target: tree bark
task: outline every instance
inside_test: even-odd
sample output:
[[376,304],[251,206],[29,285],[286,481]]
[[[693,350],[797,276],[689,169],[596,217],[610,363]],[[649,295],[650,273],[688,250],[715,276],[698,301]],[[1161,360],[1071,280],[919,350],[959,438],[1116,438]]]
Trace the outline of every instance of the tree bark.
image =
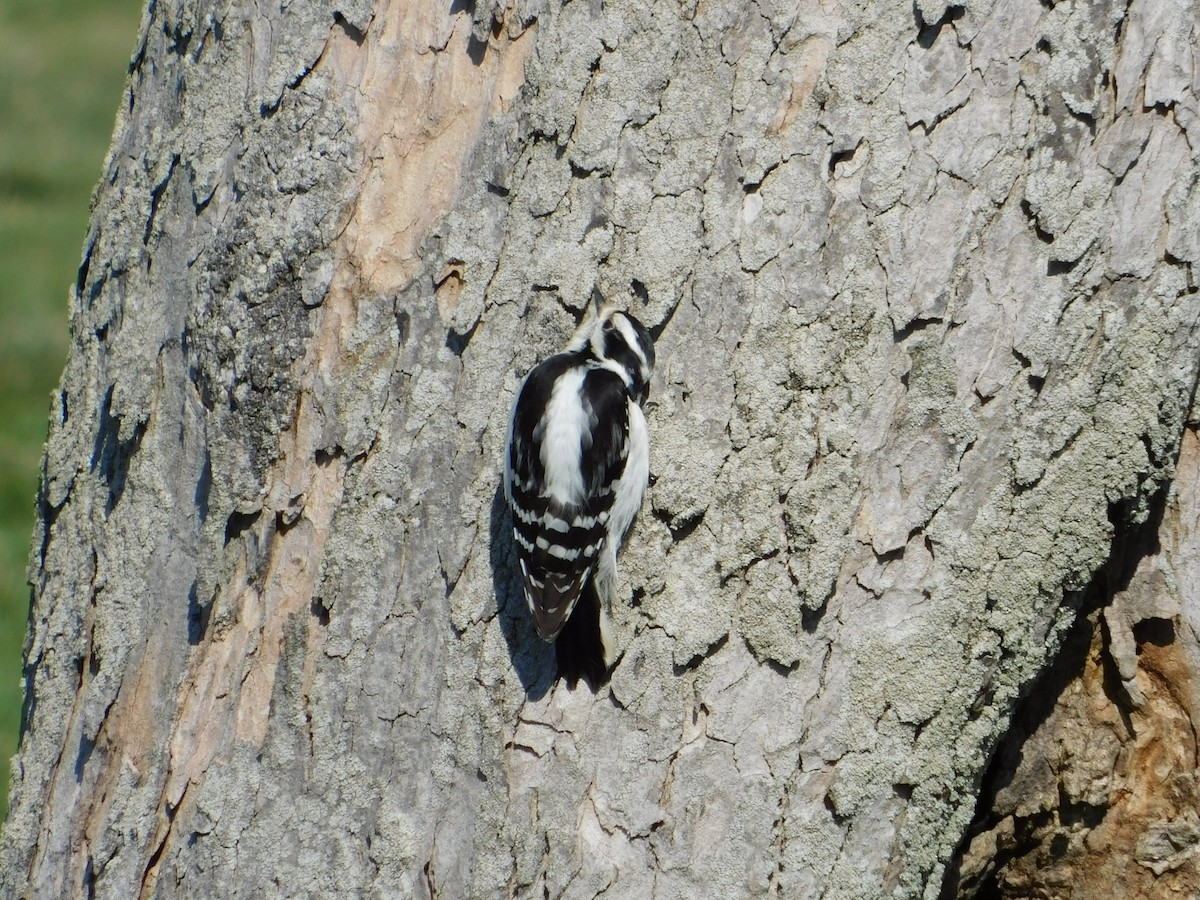
[[[1128,600],[1121,577],[1154,562],[1154,529],[1196,519],[1194,434],[1186,492],[1171,493],[1199,371],[1196,41],[1188,4],[1059,2],[869,4],[514,0],[443,4],[388,0],[270,6],[178,0],[149,4],[87,239],[71,316],[73,347],[52,411],[32,560],[24,726],[0,861],[0,888],[9,896],[265,895],[938,897],[1022,882],[1004,833],[1031,833],[1048,784],[1014,776],[1022,740],[1073,683],[1111,690],[1126,738],[1166,715],[1142,682],[1159,672],[1179,729],[1195,723],[1197,579],[1164,578],[1156,601]],[[605,692],[553,685],[552,649],[536,640],[520,599],[498,476],[508,410],[521,374],[564,342],[596,285],[652,327],[659,358],[649,409],[654,483],[621,565],[629,601],[614,611],[622,657]],[[1130,846],[1143,874],[1176,878],[1200,832],[1186,791],[1142,819],[1081,788],[1097,811],[1162,840]],[[1082,741],[1116,734],[1112,711],[1105,727],[1065,713]],[[1193,751],[1172,757],[1167,787],[1196,777]],[[1072,792],[1058,821],[1080,835]]]
[[1149,520],[1114,549],[1086,602],[1086,613],[1072,626],[1058,659],[1040,676],[1038,689],[1014,720],[986,777],[977,820],[949,879],[960,897],[1155,897],[1195,895],[1200,880],[1196,723],[1200,721],[1196,673],[1200,668],[1196,595],[1200,560],[1200,440],[1194,425],[1184,432],[1176,479],[1168,495],[1159,495]]

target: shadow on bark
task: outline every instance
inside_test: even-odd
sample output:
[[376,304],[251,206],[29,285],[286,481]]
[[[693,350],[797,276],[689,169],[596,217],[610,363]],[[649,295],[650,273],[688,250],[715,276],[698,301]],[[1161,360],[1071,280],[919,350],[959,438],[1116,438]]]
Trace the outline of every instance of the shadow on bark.
[[489,559],[499,622],[513,666],[529,700],[539,700],[548,692],[554,681],[555,665],[553,646],[536,638],[532,620],[523,599],[515,553],[513,552],[511,515],[504,497],[501,484],[497,484],[491,507]]
[[[1098,826],[1108,809],[1080,803],[1072,804],[1062,795],[1057,809],[1043,811],[1030,818],[1029,827],[1016,835],[1010,846],[996,846],[993,857],[980,868],[979,859],[966,866],[974,837],[993,830],[1008,813],[998,808],[998,794],[1011,785],[1021,768],[1027,745],[1051,716],[1065,692],[1082,679],[1096,630],[1105,628],[1099,616],[1116,595],[1128,589],[1141,560],[1161,551],[1159,536],[1169,492],[1161,490],[1152,498],[1145,522],[1128,525],[1128,511],[1114,505],[1108,514],[1115,528],[1109,557],[1082,591],[1064,598],[1064,604],[1076,606],[1076,619],[1070,627],[1054,660],[1024,693],[1013,714],[1011,724],[993,753],[992,760],[983,774],[974,819],[952,857],[941,886],[940,900],[1005,900],[1015,895],[1001,883],[1000,873],[1017,858],[1036,853],[1043,843],[1037,826],[1045,825],[1055,814],[1062,821],[1088,829]],[[1134,733],[1115,664],[1106,650],[1102,657],[1104,693],[1123,719],[1128,733]],[[1048,845],[1044,848],[1052,859],[1068,852],[1064,841],[1061,846]],[[1172,640],[1175,633],[1165,634],[1160,627],[1153,634],[1160,640]],[[1105,649],[1109,638],[1103,633]]]

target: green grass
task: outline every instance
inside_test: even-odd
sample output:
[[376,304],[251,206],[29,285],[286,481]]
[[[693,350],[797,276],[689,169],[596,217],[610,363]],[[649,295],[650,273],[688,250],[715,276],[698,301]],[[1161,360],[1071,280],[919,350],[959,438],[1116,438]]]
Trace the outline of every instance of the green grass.
[[8,759],[16,752],[21,704],[21,656],[31,595],[25,579],[41,450],[46,436],[50,393],[58,381],[66,354],[68,295],[76,273],[87,226],[90,194],[101,172],[141,12],[141,0],[0,0],[0,812],[8,810]]

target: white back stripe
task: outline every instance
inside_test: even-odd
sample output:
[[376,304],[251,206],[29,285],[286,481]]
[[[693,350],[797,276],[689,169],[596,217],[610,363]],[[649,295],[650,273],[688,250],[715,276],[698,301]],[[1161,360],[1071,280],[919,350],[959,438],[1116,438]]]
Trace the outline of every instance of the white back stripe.
[[540,456],[545,472],[545,495],[565,505],[579,505],[585,500],[585,486],[581,468],[582,434],[591,425],[581,400],[582,385],[587,372],[584,368],[570,369],[556,380],[547,408],[535,431],[535,443],[538,439],[537,431],[542,431],[540,443]]

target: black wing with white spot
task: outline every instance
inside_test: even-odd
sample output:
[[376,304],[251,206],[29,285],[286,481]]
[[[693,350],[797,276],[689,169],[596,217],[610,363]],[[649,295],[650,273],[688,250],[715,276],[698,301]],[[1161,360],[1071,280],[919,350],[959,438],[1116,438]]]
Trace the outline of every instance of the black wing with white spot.
[[628,453],[628,396],[623,380],[612,371],[591,365],[576,352],[553,356],[533,370],[524,382],[513,411],[505,480],[527,602],[540,638],[552,642],[564,627],[598,561],[614,499],[612,487],[622,473]]

